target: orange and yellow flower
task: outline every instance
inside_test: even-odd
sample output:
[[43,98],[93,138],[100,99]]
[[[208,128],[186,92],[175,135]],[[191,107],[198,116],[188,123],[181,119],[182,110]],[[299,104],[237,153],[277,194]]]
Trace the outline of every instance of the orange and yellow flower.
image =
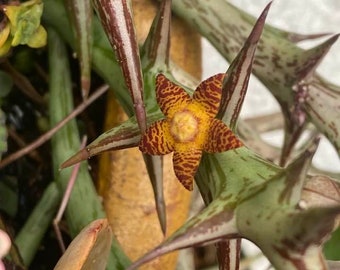
[[159,74],[156,79],[156,98],[161,110],[166,118],[151,124],[142,137],[138,148],[144,153],[152,155],[164,155],[173,152],[173,163],[175,174],[184,187],[189,190],[193,190],[193,180],[198,168],[203,151],[210,153],[221,152],[241,147],[243,144],[221,120],[215,118],[218,112],[222,93],[221,91],[224,74],[218,74],[209,78],[201,83],[195,91],[192,98],[189,95],[184,89],[166,78],[163,74]]

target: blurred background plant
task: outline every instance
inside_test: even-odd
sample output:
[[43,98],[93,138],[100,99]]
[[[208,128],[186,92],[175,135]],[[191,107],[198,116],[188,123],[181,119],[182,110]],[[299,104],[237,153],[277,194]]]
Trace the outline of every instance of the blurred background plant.
[[[238,8],[223,0],[209,1],[173,0],[171,15],[169,1],[141,0],[137,1],[99,0],[91,1],[73,0],[1,1],[0,21],[0,154],[0,202],[1,218],[0,229],[8,233],[14,243],[4,262],[9,269],[51,269],[59,262],[55,269],[105,269],[124,269],[147,252],[159,245],[138,263],[154,258],[141,269],[209,269],[268,269],[268,261],[262,262],[265,255],[276,269],[328,269],[339,269],[340,232],[337,228],[340,208],[339,171],[328,167],[321,168],[310,161],[317,148],[324,150],[325,141],[333,153],[325,152],[315,158],[339,167],[340,139],[340,88],[314,71],[338,37],[305,27],[306,34],[293,33],[302,23],[298,21],[293,29],[283,30],[267,25],[258,44],[266,14],[262,16],[249,40],[245,42],[267,0],[255,5],[237,2]],[[197,184],[192,195],[179,184],[173,171],[171,156],[143,156],[136,147],[143,132],[153,121],[163,118],[155,98],[155,76],[161,72],[191,93],[201,80],[217,73],[227,72],[228,63],[232,63],[227,73],[229,77],[223,83],[222,104],[218,116],[240,137],[247,147],[213,155],[204,155],[196,179]],[[66,208],[65,217],[59,223],[61,234],[59,240],[51,225],[70,180],[77,178]],[[286,11],[282,0],[276,2],[269,13],[269,20],[282,19]],[[74,170],[67,168],[60,171],[60,165],[72,156],[64,165],[65,167],[103,152]],[[253,77],[240,119],[240,115],[252,67],[258,82]],[[91,144],[79,152],[80,138],[86,134]],[[60,239],[68,245],[75,238],[63,257],[59,245]],[[261,248],[264,255],[248,242],[241,244],[240,237],[249,239]],[[0,238],[0,257],[5,253],[5,238]],[[181,252],[160,256],[171,251],[192,246],[196,246]],[[339,54],[335,53],[332,70],[337,69]],[[270,138],[275,132],[283,140],[275,143]],[[286,10],[291,14],[302,17],[298,10]],[[274,103],[276,111],[265,111],[264,106],[272,109]],[[255,18],[241,10],[247,8]],[[201,42],[203,36],[203,65]],[[316,147],[321,136],[321,147]],[[198,247],[213,242],[217,244]],[[330,27],[326,32],[336,31]],[[306,12],[311,17],[318,15]],[[257,51],[253,65],[253,54]],[[262,266],[257,265],[260,257]]]

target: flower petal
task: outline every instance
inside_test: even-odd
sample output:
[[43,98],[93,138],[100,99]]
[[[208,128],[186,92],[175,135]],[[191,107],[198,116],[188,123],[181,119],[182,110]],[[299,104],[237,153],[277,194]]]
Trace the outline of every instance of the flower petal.
[[193,95],[193,100],[196,101],[202,105],[207,114],[211,117],[215,117],[219,109],[221,99],[222,91],[222,84],[225,74],[221,73],[215,75],[200,83],[200,84],[195,91]]
[[172,82],[168,79],[162,74],[158,74],[156,80],[156,98],[161,110],[164,114],[166,116],[171,118],[174,113],[178,111],[190,102],[191,102],[191,98],[187,92],[181,87]]
[[152,155],[164,155],[173,152],[173,146],[172,139],[169,134],[168,129],[168,124],[165,119],[154,123],[148,128],[142,137],[139,146],[140,151]]
[[199,165],[202,154],[202,151],[197,149],[192,149],[192,150],[184,152],[174,152],[173,159],[173,163],[175,174],[184,187],[190,191],[193,190],[193,186],[194,176],[195,175]]
[[218,119],[212,119],[212,121],[209,128],[209,133],[207,138],[208,138],[203,147],[204,151],[211,153],[221,152],[237,148],[243,146],[243,144],[236,136],[227,125],[220,120]]

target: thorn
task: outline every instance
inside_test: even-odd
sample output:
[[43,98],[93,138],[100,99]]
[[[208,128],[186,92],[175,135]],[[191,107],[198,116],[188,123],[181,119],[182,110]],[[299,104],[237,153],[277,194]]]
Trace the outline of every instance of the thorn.
[[288,32],[287,35],[287,37],[291,42],[296,43],[307,40],[311,40],[321,38],[327,36],[332,35],[332,33],[327,33],[309,34],[308,35],[295,33]]
[[242,48],[227,70],[225,78],[222,87],[222,94],[220,106],[217,118],[222,120],[229,126],[231,130],[235,131],[237,122],[247,90],[249,78],[250,76],[253,63],[254,55],[264,27],[266,18],[267,15],[272,2],[269,2],[257,20],[251,32],[245,42]]
[[282,192],[280,195],[280,201],[284,201],[289,202],[292,204],[298,204],[301,198],[302,191],[309,166],[316,151],[319,144],[320,138],[316,137],[310,142],[305,151],[301,153],[299,157],[294,160],[287,168],[287,174],[286,178],[285,183],[286,188]]
[[320,63],[326,55],[331,47],[337,40],[340,34],[336,34],[328,39],[324,42],[317,46],[306,51],[304,57],[306,57],[302,63],[301,64],[301,69],[297,71],[297,78],[299,81],[304,80],[314,73],[314,72]]
[[166,208],[164,200],[161,201],[156,203],[156,208],[160,224],[161,229],[164,237],[165,236],[166,236],[167,223],[166,220]]
[[59,170],[61,170],[74,165],[91,157],[90,156],[90,155],[87,148],[84,148],[78,152],[74,155],[61,164]]

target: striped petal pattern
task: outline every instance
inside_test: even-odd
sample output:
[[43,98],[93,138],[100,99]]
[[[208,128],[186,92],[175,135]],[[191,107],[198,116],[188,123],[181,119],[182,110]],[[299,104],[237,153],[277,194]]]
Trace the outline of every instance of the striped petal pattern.
[[222,84],[225,74],[220,73],[213,76],[202,82],[197,88],[193,95],[193,100],[199,103],[203,106],[206,113],[211,117],[215,117],[219,109],[222,92],[221,90],[222,88]]
[[166,117],[166,119],[153,123],[146,131],[142,137],[139,146],[140,150],[144,153],[155,155],[163,155],[174,151],[173,158],[173,165],[176,176],[183,186],[190,191],[193,189],[193,181],[199,165],[203,151],[210,153],[221,152],[241,147],[243,144],[223,122],[215,117],[219,109],[221,98],[222,84],[225,74],[218,74],[207,79],[199,85],[191,98],[184,89],[167,79],[163,74],[159,74],[156,78],[156,98],[159,106]]
[[161,110],[166,117],[173,117],[174,113],[180,110],[184,107],[191,102],[191,98],[182,87],[179,86],[167,79],[163,74],[158,74],[156,80],[156,98]]
[[148,128],[142,137],[139,145],[139,149],[144,153],[152,155],[164,155],[170,153],[174,150],[174,146],[168,131],[169,130],[167,120],[162,120],[154,123]]
[[221,120],[217,119],[212,119],[209,129],[208,139],[205,143],[203,149],[206,152],[210,153],[214,153],[226,151],[237,148],[243,146],[243,144],[236,136]]
[[173,159],[173,163],[175,174],[178,179],[184,187],[190,191],[193,190],[193,186],[194,176],[195,175],[199,165],[202,154],[202,151],[197,149],[192,149],[191,151],[183,152],[174,152]]

